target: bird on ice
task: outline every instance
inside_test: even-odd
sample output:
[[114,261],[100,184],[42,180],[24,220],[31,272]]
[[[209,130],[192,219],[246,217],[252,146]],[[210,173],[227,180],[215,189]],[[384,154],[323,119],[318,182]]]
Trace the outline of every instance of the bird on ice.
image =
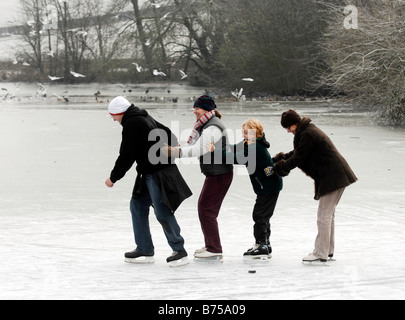
[[53,95],[56,97],[57,97],[57,101],[62,102],[64,101],[68,103],[69,101],[68,91],[66,91],[62,94],[64,95],[62,96],[59,95],[54,93]]
[[[37,83],[38,87],[39,85],[40,94],[39,92],[40,96],[41,96],[45,98],[47,97],[47,90],[43,84],[41,83]],[[37,93],[38,95],[38,92]]]
[[235,91],[231,91],[231,94],[239,100],[243,97],[243,95],[242,97],[243,91],[245,89],[241,88],[240,90],[236,89]]
[[154,70],[153,71],[153,75],[158,76],[162,76],[166,77],[168,75],[164,74],[166,73],[160,72],[156,69]]
[[84,75],[80,74],[73,71],[70,71],[70,72],[73,76],[77,78],[82,77],[87,77]]
[[101,93],[99,90],[95,93],[94,94],[95,98],[98,103],[98,98]]

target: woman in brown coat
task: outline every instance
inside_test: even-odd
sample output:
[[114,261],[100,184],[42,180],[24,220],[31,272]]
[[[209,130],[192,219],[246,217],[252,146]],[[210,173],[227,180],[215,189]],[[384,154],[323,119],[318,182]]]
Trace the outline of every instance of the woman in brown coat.
[[318,212],[318,235],[315,242],[315,250],[308,256],[303,258],[303,262],[325,261],[334,256],[334,224],[335,210],[346,187],[357,181],[357,178],[348,164],[325,133],[313,124],[311,119],[307,117],[301,118],[299,114],[292,109],[283,113],[281,120],[281,124],[290,133],[294,133],[294,150],[288,154],[280,153],[274,158],[275,164],[275,172],[281,176],[287,176],[294,168],[298,167],[315,181],[315,199],[320,201]]

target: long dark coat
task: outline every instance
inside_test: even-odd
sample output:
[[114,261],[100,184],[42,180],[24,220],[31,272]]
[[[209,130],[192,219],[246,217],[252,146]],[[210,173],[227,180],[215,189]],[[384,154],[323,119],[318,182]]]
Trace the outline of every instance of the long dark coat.
[[328,136],[321,130],[313,124],[310,118],[304,117],[300,123],[297,129],[294,140],[294,150],[287,154],[279,154],[273,159],[277,162],[274,169],[276,173],[282,176],[287,176],[291,170],[298,167],[315,181],[315,199],[319,200],[322,196],[348,186],[357,181],[357,178],[345,159],[344,159]]
[[[158,149],[165,144],[172,146],[177,146],[178,142],[177,138],[171,131],[171,130],[151,117],[146,110],[137,108],[133,104],[125,113],[122,120],[123,131],[120,150],[120,154],[111,173],[110,178],[113,183],[123,178],[136,161],[137,165],[136,169],[138,173],[134,187],[132,197],[137,200],[142,197],[148,192],[145,181],[145,175],[151,174],[158,185],[162,193],[162,202],[174,213],[183,201],[192,195],[191,191],[183,178],[176,165],[173,158],[171,164],[167,158],[167,163],[160,162],[156,163],[151,163],[150,152],[151,148]],[[151,141],[149,135],[152,131],[157,129],[162,130],[162,136],[160,142]]]

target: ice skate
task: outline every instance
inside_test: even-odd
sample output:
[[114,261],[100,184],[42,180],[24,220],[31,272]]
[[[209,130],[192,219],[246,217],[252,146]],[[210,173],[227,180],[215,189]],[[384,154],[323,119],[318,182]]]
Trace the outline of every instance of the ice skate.
[[202,249],[196,251],[194,255],[196,261],[200,261],[217,262],[223,262],[223,254],[221,253],[215,253],[209,252],[206,248],[202,248]]
[[316,256],[312,253],[310,253],[310,254],[302,259],[302,263],[305,265],[312,265],[317,266],[315,265],[322,266],[327,266],[327,260],[323,259],[320,258]]
[[125,253],[125,262],[129,263],[138,264],[151,264],[155,263],[154,257],[149,255],[145,255],[141,253],[136,250],[133,250],[135,251]]
[[267,261],[272,258],[272,250],[271,246],[263,243],[261,244],[256,244],[250,249],[246,252],[244,254],[244,259],[247,260],[260,260]]
[[195,250],[194,257],[196,254],[200,254],[208,250],[206,249],[208,248],[204,247],[203,248]]
[[331,262],[336,262],[336,259],[334,259],[334,254],[330,254],[328,257],[328,261]]
[[179,267],[184,266],[189,264],[188,255],[186,251],[184,250],[182,251],[176,252],[174,251],[171,256],[167,258],[167,263],[168,263],[170,267]]

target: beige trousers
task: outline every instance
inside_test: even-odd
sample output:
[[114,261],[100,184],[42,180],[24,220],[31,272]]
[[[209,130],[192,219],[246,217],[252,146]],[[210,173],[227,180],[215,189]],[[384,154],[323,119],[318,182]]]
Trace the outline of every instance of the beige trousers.
[[335,244],[335,211],[338,204],[344,192],[345,188],[343,188],[336,191],[321,197],[318,209],[318,216],[317,220],[318,228],[318,234],[316,238],[315,245],[315,249],[313,253],[316,257],[327,260],[329,255],[334,254]]

